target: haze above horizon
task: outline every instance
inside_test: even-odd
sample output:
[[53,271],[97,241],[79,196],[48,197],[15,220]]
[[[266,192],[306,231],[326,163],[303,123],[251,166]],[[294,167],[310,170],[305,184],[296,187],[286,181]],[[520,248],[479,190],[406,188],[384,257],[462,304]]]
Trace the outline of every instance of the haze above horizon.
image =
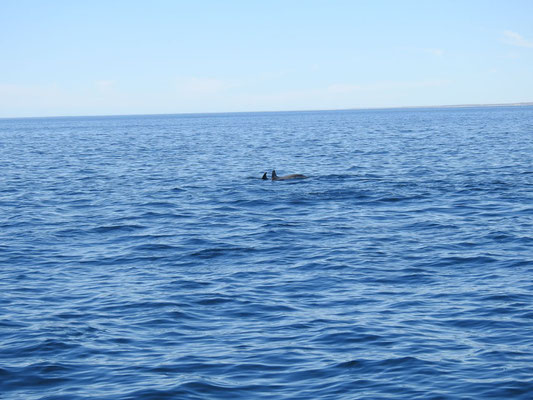
[[300,1],[284,2],[208,1],[188,2],[155,0],[149,4],[138,1],[48,2],[7,0],[0,3],[0,117],[197,113],[403,107],[466,104],[524,103],[533,101],[533,23],[533,2],[522,0],[491,2],[477,0],[468,2],[450,1]]

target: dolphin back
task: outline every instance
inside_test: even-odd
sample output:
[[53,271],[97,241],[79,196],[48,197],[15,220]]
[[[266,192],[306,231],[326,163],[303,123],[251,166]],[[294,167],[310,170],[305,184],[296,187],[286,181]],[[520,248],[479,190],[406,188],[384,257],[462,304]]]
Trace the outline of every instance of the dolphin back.
[[308,177],[302,174],[292,174],[283,176],[279,176],[277,175],[275,170],[273,170],[272,173],[272,180],[284,180],[299,179],[303,179]]

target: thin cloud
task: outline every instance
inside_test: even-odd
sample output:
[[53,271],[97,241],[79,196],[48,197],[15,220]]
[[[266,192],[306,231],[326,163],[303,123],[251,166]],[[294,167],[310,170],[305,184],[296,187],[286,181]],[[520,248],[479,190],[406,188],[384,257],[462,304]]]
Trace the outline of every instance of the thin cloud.
[[427,48],[429,49],[424,49],[425,52],[432,55],[439,57],[442,57],[444,54],[444,50],[436,48]]
[[437,79],[433,80],[407,81],[380,81],[365,85],[343,84],[332,84],[325,89],[325,93],[339,94],[343,94],[359,92],[399,90],[408,89],[424,88],[445,86],[452,82],[448,81],[450,80]]
[[106,90],[111,88],[115,86],[115,81],[111,80],[100,80],[95,83],[98,89],[101,90]]
[[29,104],[34,104],[38,106],[44,106],[55,103],[65,95],[64,91],[57,87],[57,85],[29,85],[7,84],[0,84],[0,108],[18,107],[22,108]]
[[507,44],[513,46],[520,47],[533,48],[533,41],[528,40],[526,39],[521,35],[515,32],[508,30],[507,30],[503,32],[503,37],[502,41]]
[[183,78],[178,81],[177,86],[178,90],[182,93],[190,95],[198,95],[202,96],[219,94],[236,87],[239,86],[237,82],[229,80],[206,78],[190,77],[192,78]]
[[428,48],[412,47],[408,46],[410,47],[400,47],[397,49],[403,52],[419,54],[424,54],[437,57],[441,57],[444,56],[445,52],[443,49],[439,48]]
[[362,86],[358,85],[346,84],[333,84],[329,86],[328,86],[325,92],[338,94],[345,93],[350,93],[358,91],[362,89]]
[[[37,85],[25,85],[0,83],[0,117],[18,116],[75,115],[89,115],[122,114],[131,113],[131,109],[138,101],[130,94],[122,93],[115,89],[112,81],[85,82],[81,87],[73,88],[59,85],[54,83]],[[140,105],[145,106],[145,102]],[[138,111],[142,112],[143,108]]]

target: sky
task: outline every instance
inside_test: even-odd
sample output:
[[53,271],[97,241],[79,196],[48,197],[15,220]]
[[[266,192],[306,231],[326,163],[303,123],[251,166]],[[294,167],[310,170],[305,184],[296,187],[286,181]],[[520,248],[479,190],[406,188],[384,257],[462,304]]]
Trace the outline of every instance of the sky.
[[332,109],[533,102],[533,0],[407,0],[247,1],[114,0],[66,1],[0,0],[0,117],[155,114]]

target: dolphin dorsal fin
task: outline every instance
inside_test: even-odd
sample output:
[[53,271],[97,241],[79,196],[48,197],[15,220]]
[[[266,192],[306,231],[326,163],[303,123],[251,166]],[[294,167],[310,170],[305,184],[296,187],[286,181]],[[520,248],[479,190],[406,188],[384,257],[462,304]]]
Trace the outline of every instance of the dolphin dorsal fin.
[[267,174],[266,171],[262,177],[263,180],[267,180],[268,178],[267,179]]
[[276,172],[274,169],[272,172],[272,179],[276,178],[277,176]]

